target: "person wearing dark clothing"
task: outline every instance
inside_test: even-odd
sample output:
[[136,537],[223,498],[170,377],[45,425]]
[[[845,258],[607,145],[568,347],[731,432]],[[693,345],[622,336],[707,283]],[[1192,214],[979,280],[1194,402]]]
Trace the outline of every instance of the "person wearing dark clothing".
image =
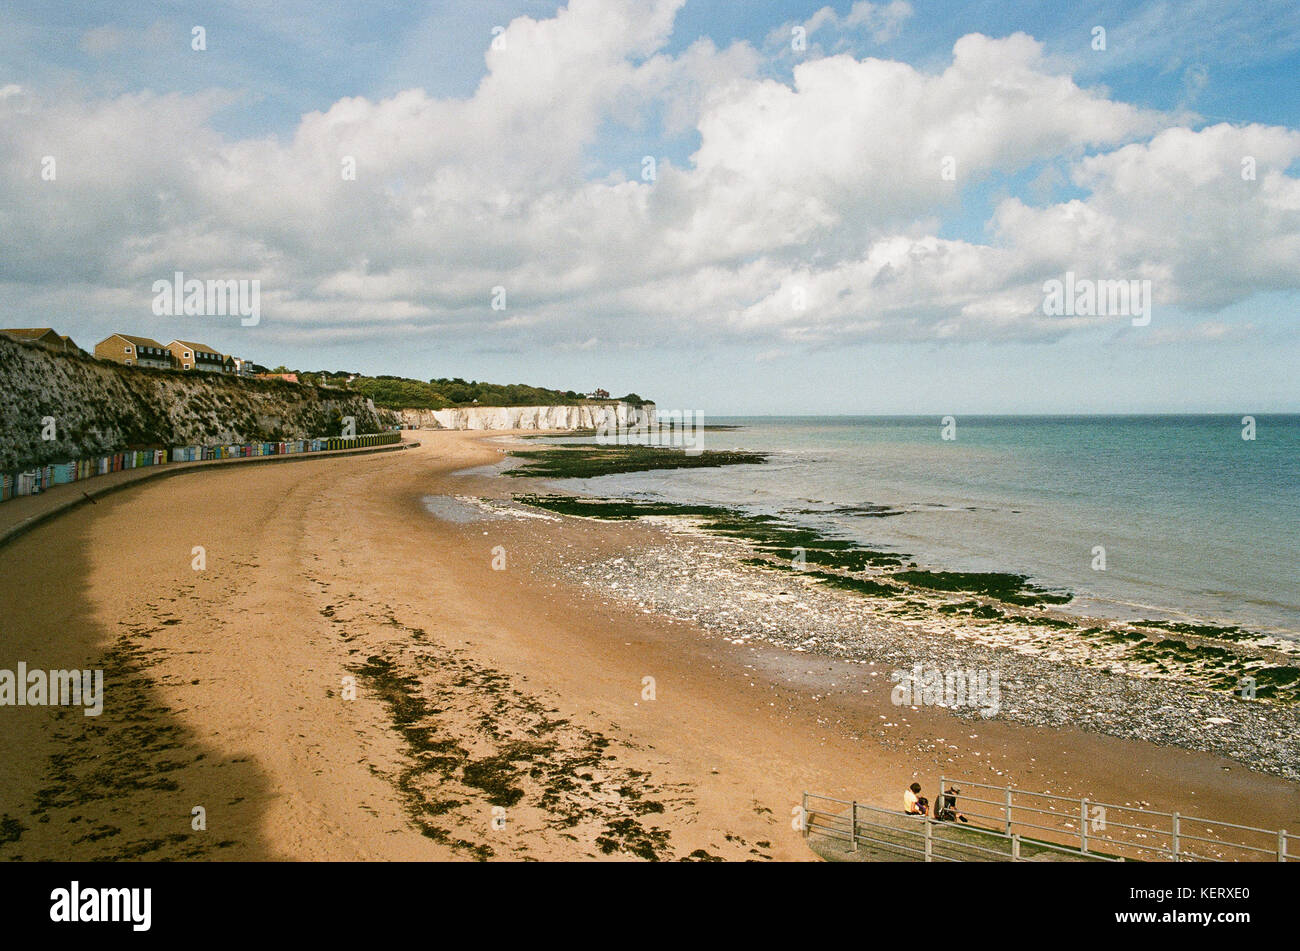
[[935,818],[941,821],[959,821],[967,824],[968,819],[958,811],[956,797],[960,790],[951,785],[946,791],[940,793],[936,803]]

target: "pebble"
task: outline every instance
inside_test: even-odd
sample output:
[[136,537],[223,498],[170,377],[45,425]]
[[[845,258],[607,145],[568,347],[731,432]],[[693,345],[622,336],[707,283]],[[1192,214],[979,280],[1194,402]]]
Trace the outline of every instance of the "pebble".
[[[1300,707],[1251,702],[1210,690],[1192,692],[1176,677],[1159,678],[1132,664],[1117,663],[1106,645],[1047,628],[1023,630],[1023,625],[973,625],[963,618],[902,616],[891,613],[891,603],[820,585],[814,579],[743,565],[738,559],[752,554],[743,544],[698,536],[677,536],[665,544],[645,547],[621,559],[591,563],[571,559],[535,566],[535,571],[557,571],[569,580],[671,619],[689,622],[737,646],[760,640],[791,651],[825,655],[843,661],[909,672],[915,664],[942,670],[984,670],[999,672],[1000,710],[990,718],[1044,728],[1074,726],[1091,732],[1214,754],[1277,776],[1300,781]],[[978,723],[984,719],[976,707],[949,708],[949,714]],[[863,693],[893,690],[890,677],[868,681]]]

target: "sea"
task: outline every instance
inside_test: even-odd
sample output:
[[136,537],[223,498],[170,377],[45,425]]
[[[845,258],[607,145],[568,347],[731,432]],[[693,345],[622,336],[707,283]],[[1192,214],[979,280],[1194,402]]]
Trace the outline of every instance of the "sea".
[[1300,642],[1300,415],[1219,416],[1203,415],[1095,416],[924,416],[716,417],[705,423],[737,428],[704,432],[705,449],[750,449],[771,454],[767,464],[643,472],[554,482],[557,487],[582,494],[716,504],[780,517],[876,548],[903,554],[933,570],[1016,572],[1045,587],[1069,590],[1076,598],[1062,609],[1074,614],[1115,619],[1147,618],[1232,625]]

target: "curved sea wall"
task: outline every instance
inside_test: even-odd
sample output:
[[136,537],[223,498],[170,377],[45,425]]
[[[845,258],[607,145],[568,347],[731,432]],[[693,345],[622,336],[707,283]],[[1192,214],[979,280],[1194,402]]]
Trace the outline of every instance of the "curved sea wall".
[[602,424],[611,428],[626,429],[637,424],[654,424],[656,417],[655,404],[635,405],[623,402],[568,405],[515,407],[483,407],[479,406],[432,410],[406,409],[394,411],[404,425],[425,429],[470,430],[555,430],[568,431],[600,428]]

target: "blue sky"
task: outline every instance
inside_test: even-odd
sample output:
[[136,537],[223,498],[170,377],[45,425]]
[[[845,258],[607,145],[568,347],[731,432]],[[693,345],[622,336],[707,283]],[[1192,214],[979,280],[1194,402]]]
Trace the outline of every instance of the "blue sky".
[[[792,0],[577,0],[558,12],[556,2],[170,3],[53,5],[25,0],[8,4],[0,47],[0,300],[9,326],[54,325],[88,347],[113,330],[195,339],[263,363],[637,392],[667,406],[727,414],[1225,411],[1299,411],[1300,303],[1300,5],[1290,2],[797,3]],[[1154,300],[1149,327],[1113,319],[1052,321],[1037,310],[1042,281],[1068,270],[1101,280],[1150,278]],[[201,278],[255,277],[263,286],[263,318],[255,328],[221,316],[160,319],[148,310],[150,284],[177,269]],[[340,184],[330,172],[345,154],[360,156],[358,182]],[[1235,163],[1248,154],[1259,162],[1258,180],[1239,182]],[[937,159],[955,155],[957,181],[938,181]],[[39,178],[43,156],[59,158],[58,181]],[[488,305],[496,285],[510,293],[504,312]],[[656,182],[641,178],[643,156],[659,162]],[[191,49],[192,26],[206,30],[207,50]],[[788,38],[802,25],[808,49],[793,51]],[[489,52],[494,27],[504,28],[505,50]],[[1106,28],[1106,50],[1091,48],[1094,26]],[[791,292],[812,302],[791,312]]]

